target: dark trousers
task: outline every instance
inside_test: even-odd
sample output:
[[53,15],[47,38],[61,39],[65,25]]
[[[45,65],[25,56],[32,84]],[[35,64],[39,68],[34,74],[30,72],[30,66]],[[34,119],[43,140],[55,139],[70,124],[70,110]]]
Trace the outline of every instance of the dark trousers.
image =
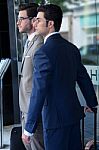
[[54,129],[46,130],[44,132],[44,138],[45,146],[45,150],[82,150],[81,139],[80,127],[80,123],[76,123],[76,124],[68,126],[66,126],[63,128]]

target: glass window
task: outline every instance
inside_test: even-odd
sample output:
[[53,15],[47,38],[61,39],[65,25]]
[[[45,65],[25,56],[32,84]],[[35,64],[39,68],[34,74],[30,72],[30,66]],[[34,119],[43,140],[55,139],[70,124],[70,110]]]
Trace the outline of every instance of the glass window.
[[[87,1],[81,0],[65,0],[61,1],[55,0],[49,0],[48,2],[56,4],[59,4],[63,10],[64,11],[62,24],[60,32],[62,36],[73,43],[78,47],[81,54],[82,62],[85,66],[92,80],[97,96],[98,98],[99,92],[99,1],[93,0],[85,0]],[[86,141],[87,143],[88,140],[93,138],[93,115],[91,114],[87,114],[86,121],[86,131],[85,135]],[[82,105],[86,105],[84,97],[82,95],[80,90],[78,86],[77,87],[77,91],[81,104]],[[97,136],[97,140],[99,141],[99,133]],[[98,127],[99,125],[99,119],[97,125]],[[98,117],[99,115],[99,109],[98,111]],[[98,128],[98,134],[99,132],[99,126]]]

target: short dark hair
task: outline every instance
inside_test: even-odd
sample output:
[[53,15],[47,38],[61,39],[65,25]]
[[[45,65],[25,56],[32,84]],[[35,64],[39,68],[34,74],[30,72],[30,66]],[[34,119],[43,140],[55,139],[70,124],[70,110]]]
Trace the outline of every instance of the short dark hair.
[[38,4],[34,3],[23,3],[19,5],[19,11],[26,10],[27,11],[27,15],[28,17],[32,17],[32,18],[37,16],[37,12]]
[[59,31],[61,26],[63,13],[62,12],[61,8],[59,6],[52,4],[48,4],[46,5],[42,5],[38,7],[38,12],[44,12],[44,16],[46,20],[50,20],[54,21],[54,25],[56,33],[58,31]]

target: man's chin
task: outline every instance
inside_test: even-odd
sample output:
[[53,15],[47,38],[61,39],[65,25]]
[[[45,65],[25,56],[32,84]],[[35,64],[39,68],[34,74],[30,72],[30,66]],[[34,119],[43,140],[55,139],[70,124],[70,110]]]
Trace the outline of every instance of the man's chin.
[[39,31],[36,29],[35,31],[39,34]]
[[23,31],[21,30],[18,31],[21,33],[23,33]]
[[35,27],[35,31],[37,32],[38,31]]

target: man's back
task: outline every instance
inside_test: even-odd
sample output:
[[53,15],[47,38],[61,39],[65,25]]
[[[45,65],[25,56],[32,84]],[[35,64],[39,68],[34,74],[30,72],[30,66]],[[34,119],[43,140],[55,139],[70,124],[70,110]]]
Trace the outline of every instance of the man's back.
[[[43,109],[43,122],[44,128],[48,129],[61,127],[75,123],[79,121],[84,115],[81,108],[80,103],[77,96],[76,89],[76,83],[77,81],[80,87],[81,87],[82,91],[85,96],[87,104],[91,103],[90,104],[91,108],[97,104],[95,93],[93,88],[91,87],[90,90],[90,94],[86,94],[87,90],[86,86],[91,86],[89,85],[93,86],[88,75],[84,67],[81,63],[79,52],[77,48],[72,44],[65,40],[58,34],[49,37],[46,42],[40,49],[36,54],[35,61],[36,66],[42,66],[39,71],[35,73],[36,79],[35,77],[35,81],[37,80],[39,86],[41,91],[45,90],[47,92],[45,101]],[[43,92],[39,93],[39,89],[34,88],[34,93],[37,93],[37,90],[39,95],[34,95],[39,97],[43,100]],[[47,81],[47,86],[45,83],[45,79],[44,81],[45,76],[48,76]],[[38,77],[41,76],[42,81],[40,84]],[[49,63],[50,61],[50,65],[49,67]],[[93,97],[90,96],[93,95]]]

